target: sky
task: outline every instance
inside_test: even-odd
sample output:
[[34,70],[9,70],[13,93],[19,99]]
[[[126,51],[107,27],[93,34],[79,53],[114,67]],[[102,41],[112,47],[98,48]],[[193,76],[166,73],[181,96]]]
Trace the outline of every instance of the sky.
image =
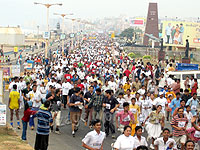
[[49,3],[62,3],[64,6],[52,6],[50,9],[50,19],[56,18],[60,17],[52,14],[54,13],[75,13],[74,18],[82,18],[86,19],[93,18],[91,19],[97,18],[110,17],[114,16],[118,17],[121,14],[129,16],[147,16],[148,4],[150,2],[158,2],[158,12],[160,17],[166,17],[164,16],[181,18],[184,17],[200,17],[199,12],[200,0],[0,0],[0,26],[15,26],[19,25],[23,27],[27,27],[31,24],[38,25],[46,25],[46,16],[47,12],[45,7],[41,5],[34,5],[34,2]]

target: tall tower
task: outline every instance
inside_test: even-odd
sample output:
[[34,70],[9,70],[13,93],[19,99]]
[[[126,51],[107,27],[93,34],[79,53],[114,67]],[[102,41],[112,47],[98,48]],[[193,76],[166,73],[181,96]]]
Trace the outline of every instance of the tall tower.
[[[151,34],[156,37],[159,38],[158,22],[158,12],[157,3],[149,3],[148,13],[147,17],[146,21],[147,19],[146,24],[145,33],[150,34]],[[144,35],[143,45],[148,45],[149,43],[149,37],[148,37]],[[157,42],[155,42],[155,46],[157,46],[160,44]]]

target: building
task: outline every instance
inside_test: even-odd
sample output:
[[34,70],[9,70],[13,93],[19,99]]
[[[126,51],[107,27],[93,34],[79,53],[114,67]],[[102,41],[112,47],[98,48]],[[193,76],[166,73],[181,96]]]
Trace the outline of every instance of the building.
[[25,36],[20,27],[19,26],[17,27],[0,27],[0,45],[15,46],[20,46],[24,45],[25,40]]

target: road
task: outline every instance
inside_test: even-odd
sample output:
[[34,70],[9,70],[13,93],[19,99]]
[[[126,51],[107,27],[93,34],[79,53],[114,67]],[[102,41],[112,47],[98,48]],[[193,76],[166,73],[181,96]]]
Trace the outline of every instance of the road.
[[[61,127],[60,128],[61,134],[59,135],[54,133],[50,133],[49,140],[49,146],[48,150],[64,150],[62,149],[71,150],[83,150],[85,149],[81,146],[82,142],[81,141],[88,132],[92,130],[88,129],[90,128],[85,126],[84,125],[82,121],[80,121],[80,125],[75,137],[72,137],[71,132],[71,125],[65,125]],[[29,144],[33,147],[34,147],[35,138],[36,130],[31,130],[29,126],[28,128],[27,133],[27,140]],[[110,136],[108,136],[104,142],[104,150],[111,150],[111,142],[112,144],[115,140]],[[22,130],[22,129],[19,130],[15,128],[18,126],[16,124],[16,118],[14,115],[14,128],[19,136],[21,136]],[[69,111],[65,109],[62,109],[62,118],[65,118],[68,112]],[[8,101],[8,92],[5,92],[4,99],[4,101],[7,105]],[[7,109],[7,118],[8,118],[7,122],[10,123],[9,118],[9,112]],[[20,112],[20,118],[22,118],[23,114],[23,109],[21,109]],[[166,123],[166,127],[170,128],[171,131],[171,129],[169,123]],[[117,138],[120,134],[117,130],[116,135]],[[145,131],[143,135],[143,136],[147,137],[147,133]],[[66,119],[63,119],[62,123],[63,125]],[[35,118],[35,123],[37,122],[37,118]],[[148,142],[149,144],[150,146],[150,142]]]

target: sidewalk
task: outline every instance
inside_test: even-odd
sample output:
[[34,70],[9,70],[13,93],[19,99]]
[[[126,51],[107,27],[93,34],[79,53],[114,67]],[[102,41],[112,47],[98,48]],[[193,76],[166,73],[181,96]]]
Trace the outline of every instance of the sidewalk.
[[17,136],[17,134],[13,129],[8,127],[4,127],[0,126],[0,150],[33,150],[33,149],[28,143],[21,140],[19,136]]

